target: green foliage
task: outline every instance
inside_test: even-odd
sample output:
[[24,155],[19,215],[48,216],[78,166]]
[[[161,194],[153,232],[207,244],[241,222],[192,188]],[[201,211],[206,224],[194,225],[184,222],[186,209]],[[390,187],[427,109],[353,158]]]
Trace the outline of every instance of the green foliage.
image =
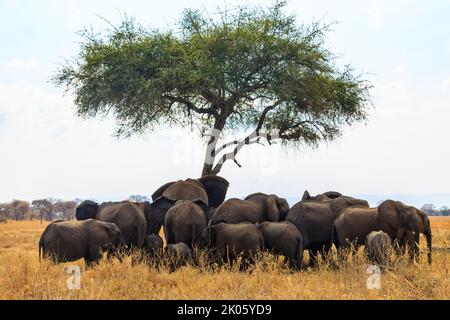
[[286,142],[315,145],[322,140],[331,140],[340,135],[341,126],[365,120],[368,103],[368,84],[354,75],[350,67],[340,70],[335,66],[332,54],[324,47],[324,36],[329,28],[318,23],[308,26],[297,24],[295,17],[284,13],[285,2],[278,2],[266,9],[250,7],[243,7],[211,17],[203,12],[189,9],[184,12],[178,28],[172,30],[144,29],[132,19],[126,18],[117,26],[113,26],[106,35],[95,34],[91,31],[84,31],[82,35],[84,40],[78,57],[62,66],[53,79],[56,84],[74,92],[78,115],[85,117],[113,114],[117,121],[117,135],[126,137],[136,133],[145,133],[161,126],[185,126],[194,124],[202,129],[209,128],[239,130],[251,128],[258,129],[279,129],[281,138]]

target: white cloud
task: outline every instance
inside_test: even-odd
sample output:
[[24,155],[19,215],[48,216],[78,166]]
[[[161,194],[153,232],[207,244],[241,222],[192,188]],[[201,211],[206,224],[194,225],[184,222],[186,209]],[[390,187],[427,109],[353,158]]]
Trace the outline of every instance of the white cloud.
[[394,69],[397,73],[406,73],[409,69],[408,65],[404,64],[398,64],[400,65],[396,65]]
[[377,1],[373,3],[368,7],[367,12],[368,16],[366,22],[367,26],[371,29],[379,29],[383,26],[384,22],[384,10],[383,5],[379,2]]
[[450,88],[450,76],[449,76],[446,81],[443,82],[442,87],[444,90],[449,90]]
[[32,71],[40,67],[40,64],[38,60],[34,59],[28,60],[17,58],[13,58],[0,65],[0,71]]

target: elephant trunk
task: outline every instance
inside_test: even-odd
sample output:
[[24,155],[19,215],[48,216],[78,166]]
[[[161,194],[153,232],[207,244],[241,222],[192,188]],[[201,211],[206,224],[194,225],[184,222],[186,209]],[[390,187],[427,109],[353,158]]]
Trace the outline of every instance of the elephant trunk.
[[409,247],[410,252],[410,256],[412,260],[419,257],[419,250],[420,232],[417,230],[414,232],[409,233],[411,234],[409,244],[410,242],[410,249]]
[[431,264],[432,262],[432,237],[431,230],[428,226],[428,229],[424,234],[426,238],[427,244],[427,248],[428,254],[427,252],[428,259],[428,263]]

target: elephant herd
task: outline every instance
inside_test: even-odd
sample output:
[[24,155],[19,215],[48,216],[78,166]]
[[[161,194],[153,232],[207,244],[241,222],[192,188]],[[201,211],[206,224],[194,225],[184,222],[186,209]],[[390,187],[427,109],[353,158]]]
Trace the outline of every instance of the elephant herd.
[[[385,261],[389,248],[396,246],[398,252],[403,252],[408,244],[412,260],[419,255],[418,245],[421,233],[425,235],[427,242],[428,262],[431,263],[432,234],[428,217],[422,211],[398,201],[388,200],[371,209],[367,201],[346,196],[336,192],[327,192],[312,197],[306,190],[301,200],[291,208],[286,200],[273,194],[255,193],[241,199],[225,199],[230,183],[220,176],[206,176],[198,179],[189,179],[166,183],[152,194],[152,203],[145,202],[138,203],[129,201],[97,203],[89,200],[82,203],[76,209],[76,221],[54,221],[44,231],[39,242],[39,255],[52,260],[56,263],[72,261],[84,258],[87,267],[98,262],[106,251],[108,258],[116,257],[121,261],[124,251],[140,250],[149,261],[154,261],[166,255],[171,256],[175,267],[183,265],[195,249],[210,253],[213,261],[220,266],[227,262],[233,263],[241,256],[244,266],[252,261],[257,253],[265,250],[284,256],[288,266],[296,270],[302,267],[304,250],[309,250],[309,265],[316,266],[318,253],[328,254],[334,244],[339,253],[350,247],[358,248],[364,244],[369,258],[379,263]],[[163,227],[166,245],[158,234]]]

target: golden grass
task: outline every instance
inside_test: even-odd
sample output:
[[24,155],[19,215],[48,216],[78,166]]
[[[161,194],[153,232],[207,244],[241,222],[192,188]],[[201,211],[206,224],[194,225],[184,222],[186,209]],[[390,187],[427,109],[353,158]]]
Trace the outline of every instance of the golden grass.
[[[338,270],[329,267],[325,260],[318,269],[292,273],[279,266],[279,262],[267,254],[257,263],[252,272],[242,273],[233,268],[212,271],[206,267],[197,268],[188,265],[171,274],[166,266],[159,269],[142,264],[132,265],[131,258],[126,258],[122,264],[116,260],[109,262],[105,260],[94,268],[85,271],[83,261],[58,265],[53,265],[47,261],[39,262],[38,255],[38,243],[40,235],[47,224],[41,225],[39,221],[27,222],[10,222],[0,225],[0,299],[450,299],[449,261],[448,257],[450,244],[450,218],[432,218],[435,253],[432,267],[428,265],[424,253],[417,265],[404,261],[395,265],[394,269],[382,275],[382,290],[369,290],[366,286],[367,279],[370,275],[366,273],[367,265],[361,249],[358,260]],[[66,281],[69,276],[65,272],[65,267],[78,264],[82,269],[81,290],[67,290]],[[420,248],[425,249],[423,237]]]

